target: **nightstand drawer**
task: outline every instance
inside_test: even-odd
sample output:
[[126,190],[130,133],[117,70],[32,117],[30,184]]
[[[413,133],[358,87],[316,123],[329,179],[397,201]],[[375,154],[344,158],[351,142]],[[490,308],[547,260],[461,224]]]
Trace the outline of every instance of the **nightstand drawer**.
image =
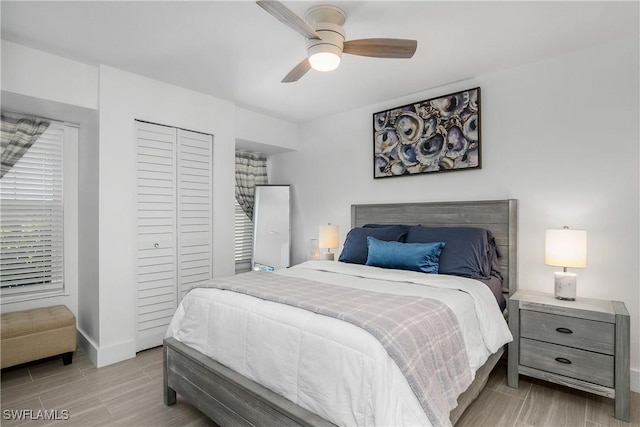
[[608,323],[571,317],[526,310],[520,310],[521,337],[533,339],[610,355],[614,355],[615,339],[615,327],[614,323]]
[[610,356],[544,342],[520,338],[520,364],[526,366],[561,375],[566,376],[609,387],[614,387],[614,357]]

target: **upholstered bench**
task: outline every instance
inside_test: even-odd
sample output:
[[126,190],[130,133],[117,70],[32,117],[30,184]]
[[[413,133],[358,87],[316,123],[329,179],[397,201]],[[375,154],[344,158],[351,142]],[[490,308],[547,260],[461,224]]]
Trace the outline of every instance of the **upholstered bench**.
[[64,365],[72,363],[73,352],[76,348],[76,323],[75,316],[65,305],[54,306],[6,313],[1,313],[0,367],[3,368],[20,364],[52,356],[62,355]]

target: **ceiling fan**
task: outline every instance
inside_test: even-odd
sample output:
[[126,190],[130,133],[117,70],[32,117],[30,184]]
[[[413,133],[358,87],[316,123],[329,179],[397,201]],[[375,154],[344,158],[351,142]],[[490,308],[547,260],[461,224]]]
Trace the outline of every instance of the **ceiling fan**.
[[308,57],[295,66],[283,79],[283,83],[294,82],[298,80],[312,68],[319,71],[330,71],[338,67],[343,53],[355,55],[382,58],[412,58],[418,45],[416,40],[386,38],[373,38],[345,41],[345,34],[343,26],[347,16],[342,9],[331,5],[322,5],[311,7],[305,14],[305,19],[301,18],[279,1],[269,0],[263,0],[256,3],[284,24],[301,34],[306,38]]

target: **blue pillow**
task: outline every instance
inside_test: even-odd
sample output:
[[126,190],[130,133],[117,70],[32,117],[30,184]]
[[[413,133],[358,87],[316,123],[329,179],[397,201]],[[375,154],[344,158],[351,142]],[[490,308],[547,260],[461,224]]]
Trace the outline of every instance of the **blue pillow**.
[[370,236],[367,237],[368,251],[367,265],[387,268],[391,268],[416,271],[428,273],[438,273],[439,265],[439,257],[445,245],[443,242],[419,243],[404,243],[391,241],[387,242],[379,240]]
[[371,236],[379,240],[386,241],[399,241],[406,235],[406,228],[396,225],[376,228],[353,228],[347,235],[338,261],[349,263],[362,264],[366,263],[368,254],[367,241],[367,237]]
[[496,252],[495,241],[490,231],[481,228],[469,227],[435,227],[411,226],[405,239],[407,243],[444,242],[446,246],[441,253],[438,273],[462,276],[477,279],[489,279],[492,274],[492,265]]
[[361,227],[364,228],[378,228],[395,227],[399,227],[403,230],[404,230],[405,235],[401,237],[399,241],[404,242],[405,238],[406,238],[406,234],[411,226],[410,225],[400,224],[378,224],[373,223],[369,224],[366,224]]

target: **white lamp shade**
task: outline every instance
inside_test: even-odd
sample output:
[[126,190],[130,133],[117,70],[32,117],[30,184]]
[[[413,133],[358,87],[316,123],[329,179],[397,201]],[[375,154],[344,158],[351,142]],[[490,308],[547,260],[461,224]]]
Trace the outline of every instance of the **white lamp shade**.
[[567,228],[560,229],[546,230],[545,237],[545,265],[576,268],[582,268],[586,267],[587,257],[587,233],[583,230],[575,230]]
[[339,225],[333,225],[329,224],[327,225],[321,225],[319,228],[319,241],[318,246],[321,248],[331,248],[331,249],[339,247]]

